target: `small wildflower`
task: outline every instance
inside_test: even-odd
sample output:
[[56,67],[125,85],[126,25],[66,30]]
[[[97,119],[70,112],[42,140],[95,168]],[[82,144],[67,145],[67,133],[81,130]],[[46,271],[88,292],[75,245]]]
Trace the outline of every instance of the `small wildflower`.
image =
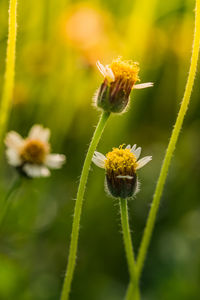
[[136,82],[140,80],[138,76],[139,68],[139,63],[131,61],[123,61],[119,56],[117,59],[113,60],[111,64],[104,66],[98,61],[97,66],[99,70],[104,77],[104,81],[98,91],[96,97],[96,105],[106,111],[117,113],[123,112],[127,106],[129,101],[129,97],[132,89],[134,88],[139,89],[145,88],[153,86],[152,82],[135,85]]
[[113,197],[128,198],[132,197],[137,190],[138,181],[136,171],[141,168],[153,159],[149,156],[144,157],[138,161],[141,151],[141,147],[136,148],[135,144],[132,148],[129,144],[125,149],[123,144],[119,148],[115,148],[110,152],[107,153],[106,156],[96,151],[93,157],[93,161],[97,166],[106,170],[106,185],[109,192]]
[[19,172],[24,175],[30,178],[39,177],[46,177],[50,176],[49,168],[54,169],[60,169],[65,161],[65,155],[59,154],[50,154],[50,145],[48,141],[50,136],[50,130],[39,125],[34,125],[31,129],[27,138],[23,139],[17,132],[13,131],[9,132],[6,136],[5,141],[6,147],[7,145],[6,154],[7,158],[10,165],[16,167]]

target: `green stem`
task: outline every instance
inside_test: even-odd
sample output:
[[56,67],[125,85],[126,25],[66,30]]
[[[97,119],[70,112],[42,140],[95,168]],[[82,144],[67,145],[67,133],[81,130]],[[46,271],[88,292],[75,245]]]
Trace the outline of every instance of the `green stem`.
[[17,0],[10,0],[9,9],[9,22],[8,39],[7,48],[6,61],[5,80],[4,84],[2,97],[0,109],[0,145],[1,145],[4,133],[6,129],[12,103],[12,97],[14,84],[15,62],[16,39],[17,29]]
[[66,275],[64,281],[61,297],[61,300],[65,300],[69,299],[69,295],[75,267],[77,251],[79,231],[80,227],[80,221],[82,209],[83,199],[86,185],[92,158],[99,141],[102,134],[107,121],[109,117],[110,113],[106,112],[103,112],[100,119],[93,136],[86,156],[83,167],[80,180],[75,207],[72,229],[71,239],[69,253],[67,268]]
[[127,290],[126,296],[126,300],[130,300],[133,299],[134,291],[134,287],[132,283],[133,282],[130,282]]
[[131,278],[131,282],[133,287],[133,292],[134,292],[133,296],[127,294],[126,298],[127,300],[131,299],[138,300],[140,299],[139,291],[138,282],[136,274],[136,267],[132,243],[130,230],[129,225],[128,212],[127,203],[127,199],[120,199],[120,204],[121,220],[123,235],[123,237],[125,249],[127,260],[129,272]]
[[157,213],[159,207],[160,201],[167,175],[169,167],[172,157],[182,125],[189,103],[197,67],[198,58],[200,42],[200,0],[196,0],[196,8],[195,29],[191,62],[189,73],[184,94],[180,109],[178,114],[172,134],[168,145],[163,163],[161,169],[154,195],[151,207],[146,226],[139,251],[137,262],[137,269],[138,281],[141,274],[149,245],[154,227]]
[[10,205],[11,204],[11,200],[14,192],[20,187],[22,182],[22,178],[20,177],[18,177],[13,183],[12,185],[5,196],[3,203],[3,206],[0,217],[0,227],[2,227]]

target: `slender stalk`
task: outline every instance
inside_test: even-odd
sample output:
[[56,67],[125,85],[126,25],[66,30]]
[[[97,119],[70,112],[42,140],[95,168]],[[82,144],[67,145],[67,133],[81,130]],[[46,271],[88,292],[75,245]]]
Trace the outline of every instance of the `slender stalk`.
[[[126,298],[124,299],[129,300],[133,299],[134,291],[134,287],[132,283],[133,282],[130,282],[126,293]],[[138,284],[139,286],[139,282],[138,280]]]
[[144,232],[141,244],[139,251],[137,262],[137,271],[138,281],[141,274],[149,245],[154,227],[157,213],[159,208],[160,200],[162,194],[168,171],[169,167],[172,157],[182,125],[189,103],[197,67],[198,58],[200,42],[200,0],[196,0],[196,6],[195,29],[194,38],[190,69],[183,98],[180,108],[170,140],[168,145],[163,163],[161,169],[154,195],[152,204]]
[[11,200],[14,193],[21,185],[22,181],[22,178],[20,177],[18,177],[13,183],[5,196],[3,203],[3,207],[1,211],[0,220],[0,227],[2,227],[10,205],[11,204]]
[[77,251],[78,241],[80,226],[80,221],[82,209],[83,199],[86,185],[92,158],[95,150],[97,146],[104,129],[107,121],[109,117],[110,113],[104,111],[101,116],[91,141],[84,163],[79,184],[77,196],[74,213],[71,238],[69,253],[67,268],[65,277],[61,296],[61,300],[65,300],[69,299],[69,295],[75,267]]
[[132,243],[130,230],[129,225],[128,212],[127,203],[127,199],[120,199],[120,204],[121,220],[123,235],[123,237],[125,249],[127,260],[129,272],[131,279],[132,286],[134,294],[132,295],[127,294],[126,299],[128,300],[130,299],[139,300],[140,298],[138,283],[137,277],[136,274],[136,267]]
[[16,22],[17,16],[17,0],[10,0],[9,9],[9,22],[8,37],[7,50],[6,59],[5,80],[3,90],[2,98],[0,108],[0,145],[2,142],[3,136],[6,129],[12,103],[12,97],[14,84],[15,62],[16,39],[17,29],[17,20]]

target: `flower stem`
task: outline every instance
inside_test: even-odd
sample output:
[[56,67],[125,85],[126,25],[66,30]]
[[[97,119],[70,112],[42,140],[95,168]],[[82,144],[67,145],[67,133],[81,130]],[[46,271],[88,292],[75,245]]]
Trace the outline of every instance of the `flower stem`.
[[86,185],[92,158],[95,150],[97,146],[104,129],[107,121],[109,117],[110,113],[104,111],[101,116],[98,124],[92,138],[86,157],[84,163],[81,175],[75,206],[73,221],[71,239],[69,253],[67,268],[65,277],[61,296],[61,300],[68,300],[71,287],[71,284],[73,277],[75,267],[77,251],[79,231],[80,227],[80,221],[82,209],[83,199]]
[[14,192],[21,186],[22,182],[22,178],[20,177],[18,177],[13,183],[12,185],[5,196],[3,203],[3,207],[1,211],[0,220],[0,226],[2,229],[3,223],[4,221],[10,205],[11,203],[11,201],[10,201]]
[[191,62],[189,73],[184,94],[182,102],[180,108],[170,140],[168,145],[163,163],[161,169],[154,195],[149,215],[147,221],[138,255],[137,264],[137,271],[138,281],[141,274],[149,245],[154,227],[157,213],[159,207],[160,201],[167,175],[169,167],[172,157],[182,125],[189,103],[197,67],[198,58],[200,42],[200,0],[196,0],[196,8],[195,29]]
[[0,145],[1,145],[4,133],[6,129],[9,115],[10,113],[12,102],[12,97],[14,84],[15,62],[16,39],[17,29],[17,0],[10,0],[9,9],[9,24],[8,35],[7,50],[6,59],[5,80],[3,90],[1,103],[0,108]]
[[126,298],[124,299],[129,300],[133,299],[134,291],[134,287],[132,283],[133,282],[130,282],[126,293]]
[[125,249],[127,260],[129,271],[130,276],[131,278],[131,282],[133,289],[133,294],[131,295],[127,294],[126,299],[128,300],[130,299],[139,300],[140,298],[138,283],[137,277],[136,274],[136,267],[132,243],[130,230],[129,225],[128,212],[127,203],[127,199],[120,199],[120,204],[121,220],[123,235],[123,237]]

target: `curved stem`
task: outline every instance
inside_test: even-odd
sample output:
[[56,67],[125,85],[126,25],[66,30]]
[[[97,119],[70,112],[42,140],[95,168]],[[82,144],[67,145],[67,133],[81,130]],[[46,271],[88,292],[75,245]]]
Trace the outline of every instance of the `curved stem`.
[[109,117],[110,113],[106,112],[103,112],[100,119],[93,136],[86,156],[83,167],[80,180],[75,207],[72,229],[71,239],[68,260],[67,269],[65,277],[61,296],[61,300],[65,300],[69,299],[69,295],[71,287],[71,284],[73,277],[75,266],[77,252],[78,240],[80,225],[80,220],[81,216],[83,199],[86,185],[90,166],[93,155],[102,134],[107,121]]
[[121,220],[123,235],[123,237],[125,249],[127,260],[129,272],[131,278],[131,282],[133,287],[133,295],[131,295],[127,294],[126,298],[127,300],[131,299],[138,300],[140,299],[138,284],[138,282],[136,274],[136,267],[132,243],[130,230],[129,225],[128,212],[127,203],[127,199],[120,199],[120,204]]
[[18,177],[13,183],[12,185],[5,196],[3,203],[3,207],[1,211],[0,220],[0,226],[2,227],[4,221],[10,205],[11,201],[10,201],[14,192],[20,187],[22,182],[22,178],[20,177]]
[[168,171],[171,160],[177,141],[188,106],[190,99],[191,94],[196,72],[198,59],[199,50],[200,42],[200,0],[196,0],[196,6],[195,31],[193,44],[193,48],[189,73],[184,94],[180,109],[178,114],[172,134],[167,148],[166,153],[161,169],[154,195],[153,200],[147,222],[146,226],[139,251],[137,262],[137,274],[139,279],[140,275],[142,271],[148,248],[154,227],[157,213],[159,207],[160,199],[162,194]]
[[17,0],[10,0],[9,9],[9,24],[8,41],[7,48],[6,61],[5,80],[2,97],[0,109],[0,144],[1,144],[5,130],[6,130],[7,123],[11,108],[14,83],[15,63],[16,38],[17,30],[17,20],[16,22],[17,14]]

